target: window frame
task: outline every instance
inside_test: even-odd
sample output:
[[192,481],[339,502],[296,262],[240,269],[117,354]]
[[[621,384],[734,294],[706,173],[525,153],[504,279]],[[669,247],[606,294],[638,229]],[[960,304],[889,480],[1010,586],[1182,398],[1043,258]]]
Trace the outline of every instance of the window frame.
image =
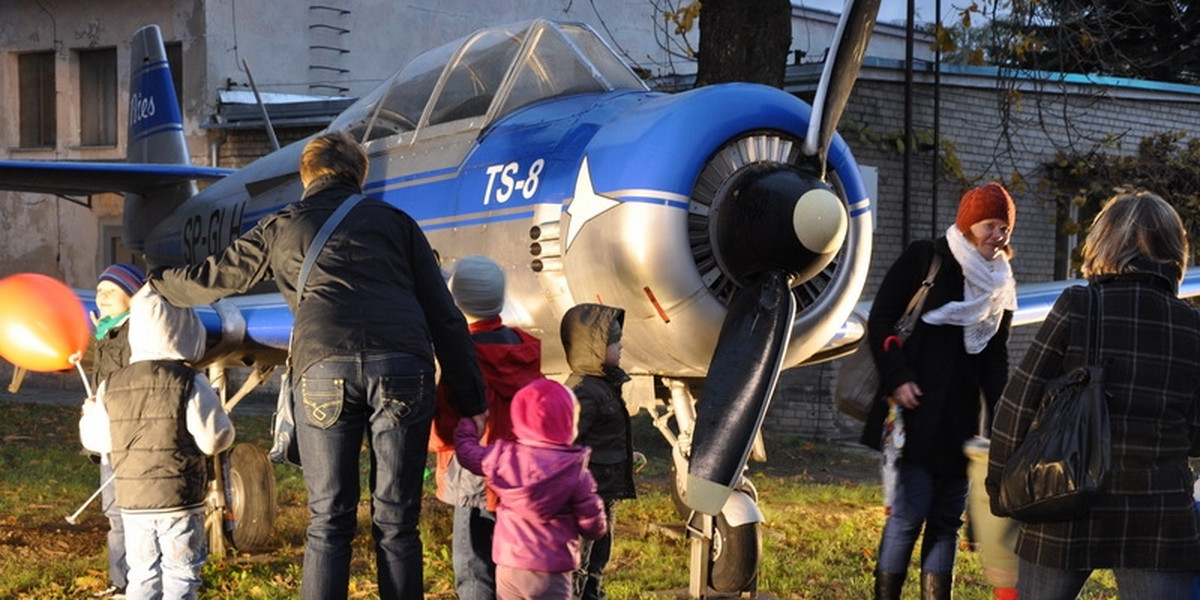
[[19,53],[17,57],[18,67],[18,140],[21,148],[54,148],[57,144],[57,115],[56,54],[54,50],[42,50]]
[[79,142],[81,146],[92,147],[112,147],[118,145],[118,70],[117,49],[114,47],[81,49],[76,51],[79,70]]

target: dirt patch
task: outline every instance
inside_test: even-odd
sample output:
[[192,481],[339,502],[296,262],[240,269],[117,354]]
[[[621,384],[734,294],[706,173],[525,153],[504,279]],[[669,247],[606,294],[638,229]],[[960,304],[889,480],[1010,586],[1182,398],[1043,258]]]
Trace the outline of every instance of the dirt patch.
[[879,480],[880,454],[863,446],[816,444],[799,441],[793,441],[776,445],[768,444],[767,461],[763,463],[750,463],[752,472],[758,472],[771,477],[790,478],[824,484],[876,484]]

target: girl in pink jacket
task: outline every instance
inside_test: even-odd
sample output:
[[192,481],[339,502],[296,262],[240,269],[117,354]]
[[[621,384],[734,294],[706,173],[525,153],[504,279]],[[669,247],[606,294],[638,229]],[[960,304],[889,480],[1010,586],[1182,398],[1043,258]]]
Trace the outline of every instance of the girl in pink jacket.
[[587,467],[589,449],[572,444],[576,436],[577,403],[569,388],[548,379],[537,379],[514,394],[510,408],[515,441],[496,440],[492,446],[479,446],[479,433],[473,420],[461,419],[454,434],[459,463],[469,470],[483,476],[499,498],[492,554],[496,569],[496,595],[499,600],[534,599],[569,599],[572,594],[572,574],[579,564],[579,538],[596,539],[604,535],[607,527],[602,501],[596,492],[596,484]]

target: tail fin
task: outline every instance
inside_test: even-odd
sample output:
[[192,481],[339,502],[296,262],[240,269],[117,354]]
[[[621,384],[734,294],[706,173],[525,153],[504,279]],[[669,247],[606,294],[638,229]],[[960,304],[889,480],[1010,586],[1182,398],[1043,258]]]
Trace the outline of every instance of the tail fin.
[[[138,30],[132,37],[127,148],[127,163],[190,165],[190,161],[179,104],[176,96],[160,28],[156,25],[148,25]],[[166,185],[140,194],[126,194],[124,211],[124,243],[131,249],[142,250],[149,230],[184,201],[196,193],[197,189],[194,181]]]
[[131,57],[127,159],[131,163],[190,164],[179,105],[175,92],[160,29],[157,25],[147,25],[133,35]]

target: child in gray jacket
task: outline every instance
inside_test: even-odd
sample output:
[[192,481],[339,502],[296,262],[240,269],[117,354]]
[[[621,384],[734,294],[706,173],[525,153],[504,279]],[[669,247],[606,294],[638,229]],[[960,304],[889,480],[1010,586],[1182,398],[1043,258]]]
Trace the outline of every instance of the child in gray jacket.
[[193,309],[174,307],[146,286],[132,298],[129,322],[130,364],[114,372],[84,404],[79,428],[83,445],[90,450],[112,455],[117,499],[125,529],[128,570],[127,599],[165,598],[196,599],[200,583],[200,570],[208,555],[204,527],[205,497],[209,478],[207,458],[231,446],[235,437],[232,423],[206,377],[187,364],[199,360],[204,351],[205,329]]

